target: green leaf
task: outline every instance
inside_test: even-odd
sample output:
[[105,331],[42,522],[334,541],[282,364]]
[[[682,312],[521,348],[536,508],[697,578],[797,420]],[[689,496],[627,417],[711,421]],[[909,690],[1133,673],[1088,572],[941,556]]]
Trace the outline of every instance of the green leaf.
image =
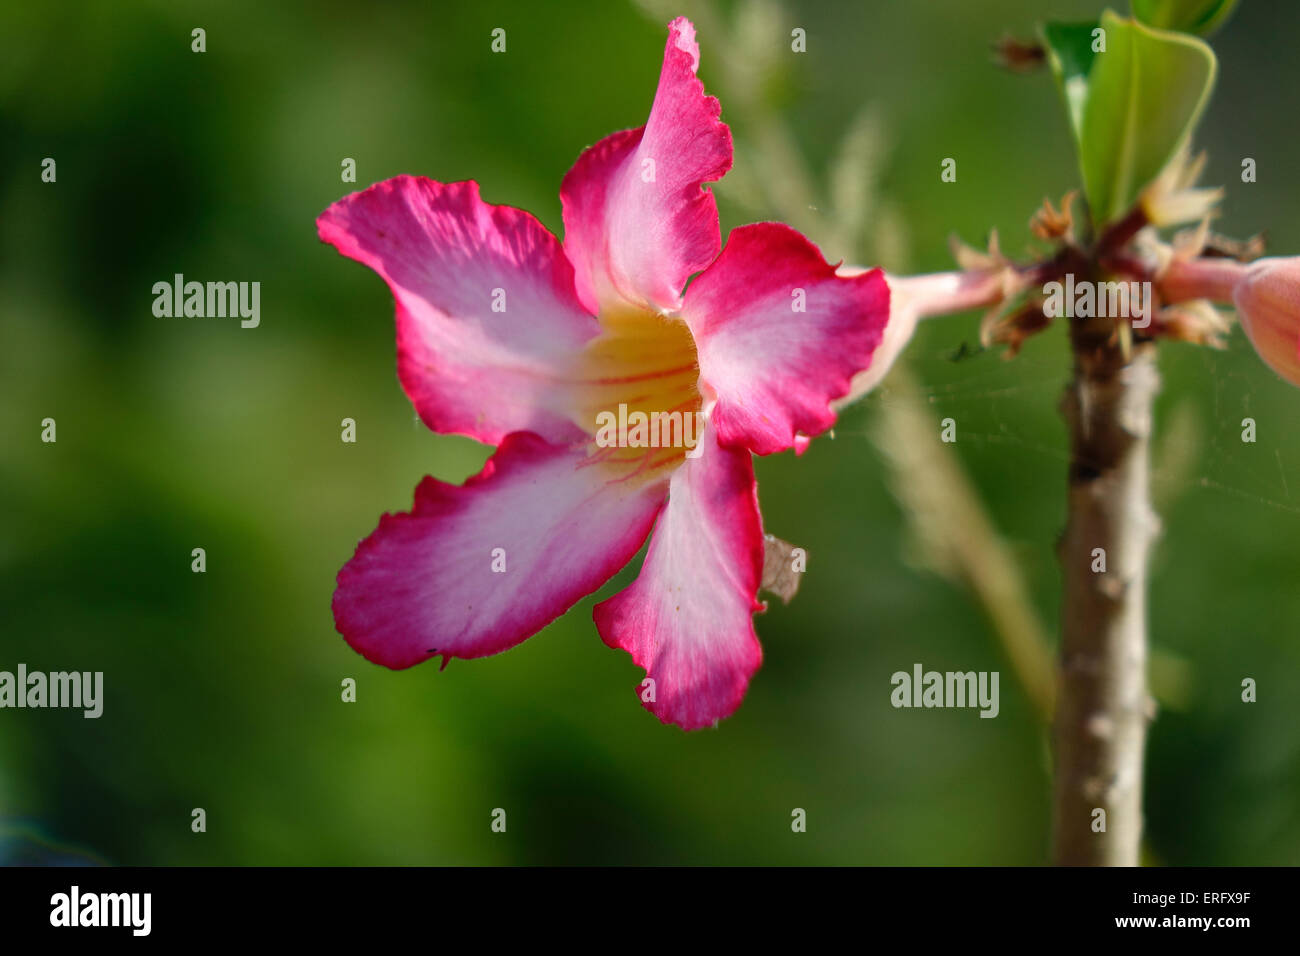
[[1152,27],[1208,35],[1218,28],[1233,12],[1238,0],[1131,0],[1134,17]]
[[1096,55],[1090,70],[1079,135],[1081,164],[1085,189],[1097,227],[1123,215],[1133,205],[1142,189],[1154,178],[1189,137],[1211,93],[1217,68],[1214,54],[1206,43],[1188,34],[1156,30],[1107,10],[1100,21],[1106,37],[1105,51]]
[[1087,80],[1095,55],[1093,50],[1094,32],[1098,27],[1097,22],[1087,23],[1046,23],[1042,29],[1043,41],[1048,53],[1052,71],[1066,106],[1077,146],[1081,132],[1083,109],[1087,94]]

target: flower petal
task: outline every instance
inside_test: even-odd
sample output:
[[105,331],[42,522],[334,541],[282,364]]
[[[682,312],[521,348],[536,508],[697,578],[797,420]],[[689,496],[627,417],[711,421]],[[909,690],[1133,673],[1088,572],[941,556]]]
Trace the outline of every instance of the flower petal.
[[559,243],[533,216],[522,210],[482,202],[476,182],[444,184],[420,177],[398,176],[331,204],[317,220],[320,237],[346,256],[369,266],[387,282],[397,302],[398,376],[424,423],[437,432],[463,434],[494,445],[512,431],[529,430],[557,443],[576,439],[582,434],[571,418],[563,376],[574,355],[600,328],[576,297],[572,269]]
[[763,568],[764,547],[750,452],[720,447],[711,427],[702,438],[703,453],[680,466],[671,479],[668,506],[662,511],[638,579],[625,590],[594,607],[595,622],[605,644],[628,651],[654,682],[654,700],[643,702],[663,723],[675,723],[688,730],[709,726],[737,709],[762,658],[751,615],[762,606],[755,600]]
[[1259,355],[1272,370],[1291,384],[1300,386],[1300,257],[1258,259],[1246,272],[1245,279],[1236,286],[1233,298],[1242,327]]
[[919,318],[915,309],[902,305],[891,286],[892,313],[885,328],[881,342],[873,354],[869,367],[855,374],[848,394],[832,403],[837,412],[845,406],[852,403],[874,389],[886,376],[914,335]]
[[703,391],[717,398],[711,416],[722,445],[742,446],[763,455],[807,444],[800,436],[815,436],[832,425],[836,417],[829,403],[849,393],[852,376],[870,365],[889,318],[889,289],[879,268],[853,277],[838,276],[814,245],[792,228],[777,223],[760,223],[734,229],[721,256],[688,288],[681,312],[696,340]]
[[574,264],[579,295],[588,308],[595,312],[619,299],[667,311],[677,309],[686,280],[714,260],[721,245],[715,197],[701,185],[721,178],[732,165],[732,142],[729,128],[719,120],[720,106],[716,98],[705,95],[702,82],[695,75],[700,60],[692,23],[681,17],[671,23],[658,89],[645,127],[615,133],[584,152],[566,176],[561,189],[566,236],[565,249]]
[[585,450],[557,447],[530,433],[515,433],[508,436],[478,474],[459,487],[427,477],[418,485],[412,512],[385,516],[340,572],[333,602],[336,626],[353,648],[370,660],[398,670],[435,656],[473,658],[504,651],[536,632],[604,582],[634,556],[647,536],[664,499],[665,483],[618,481],[624,474],[587,460]]

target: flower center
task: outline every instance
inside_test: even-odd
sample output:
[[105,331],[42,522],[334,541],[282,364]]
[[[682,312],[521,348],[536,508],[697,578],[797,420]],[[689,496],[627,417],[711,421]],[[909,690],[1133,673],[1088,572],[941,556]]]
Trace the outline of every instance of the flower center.
[[631,307],[600,314],[601,333],[589,342],[580,356],[574,377],[577,388],[576,423],[593,436],[593,456],[647,477],[659,477],[662,470],[674,468],[698,446],[704,425],[696,346],[686,323],[679,318]]

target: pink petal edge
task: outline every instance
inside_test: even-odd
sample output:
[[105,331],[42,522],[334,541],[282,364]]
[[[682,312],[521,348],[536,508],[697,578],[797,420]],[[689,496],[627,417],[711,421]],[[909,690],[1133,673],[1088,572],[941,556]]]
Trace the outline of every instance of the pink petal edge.
[[334,202],[317,220],[319,236],[342,254],[371,268],[387,282],[395,299],[399,380],[423,421],[436,432],[461,434],[495,445],[512,431],[533,431],[554,442],[574,441],[583,434],[570,419],[564,376],[574,354],[600,330],[595,318],[582,306],[575,291],[572,267],[556,239],[529,212],[483,202],[475,181],[446,184],[420,177],[399,176]]
[[782,223],[758,223],[734,229],[720,257],[688,287],[682,311],[696,341],[702,384],[717,400],[710,416],[723,446],[743,446],[762,456],[793,447],[801,453],[810,438],[828,429],[836,419],[830,403],[848,394],[853,376],[870,365],[888,322],[890,292],[879,268],[851,277],[840,276],[808,239]]
[[[623,301],[666,311],[677,309],[687,279],[717,257],[721,242],[715,197],[702,184],[720,179],[732,166],[732,142],[729,128],[721,121],[719,100],[706,94],[696,74],[700,58],[693,25],[683,17],[671,23],[657,92],[645,127],[613,134],[585,151],[565,177],[561,189],[565,230],[565,249],[574,265],[579,297],[593,313]],[[653,168],[653,181],[645,180]]]
[[332,606],[338,630],[354,649],[371,661],[395,669],[407,668],[433,656],[475,658],[497,653],[522,642],[601,585],[636,555],[664,501],[665,482],[638,485],[614,480],[606,468],[588,463],[585,450],[554,446],[534,434],[511,433],[476,475],[459,487],[426,477],[417,488],[411,512],[385,515],[340,572]]
[[763,566],[763,537],[751,457],[748,451],[720,447],[711,428],[703,435],[704,451],[697,459],[688,459],[672,476],[667,507],[660,513],[643,566],[634,584],[594,607],[594,620],[605,644],[626,650],[654,682],[654,700],[642,703],[663,722],[691,730],[710,726],[733,713],[742,701],[751,678],[762,662],[762,651],[754,630],[752,615],[763,607],[756,599]]

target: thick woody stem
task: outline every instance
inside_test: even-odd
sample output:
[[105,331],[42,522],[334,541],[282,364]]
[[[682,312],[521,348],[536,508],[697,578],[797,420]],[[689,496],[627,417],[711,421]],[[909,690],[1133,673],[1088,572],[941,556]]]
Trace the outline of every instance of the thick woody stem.
[[1154,709],[1147,690],[1147,561],[1159,524],[1149,501],[1149,445],[1153,402],[1159,386],[1153,343],[1138,343],[1126,360],[1111,319],[1076,320],[1071,332],[1075,373],[1062,402],[1071,442],[1067,525],[1059,547],[1064,579],[1061,651],[1055,735],[1054,852],[1057,865],[1138,865],[1142,829],[1142,781],[1146,730]]

